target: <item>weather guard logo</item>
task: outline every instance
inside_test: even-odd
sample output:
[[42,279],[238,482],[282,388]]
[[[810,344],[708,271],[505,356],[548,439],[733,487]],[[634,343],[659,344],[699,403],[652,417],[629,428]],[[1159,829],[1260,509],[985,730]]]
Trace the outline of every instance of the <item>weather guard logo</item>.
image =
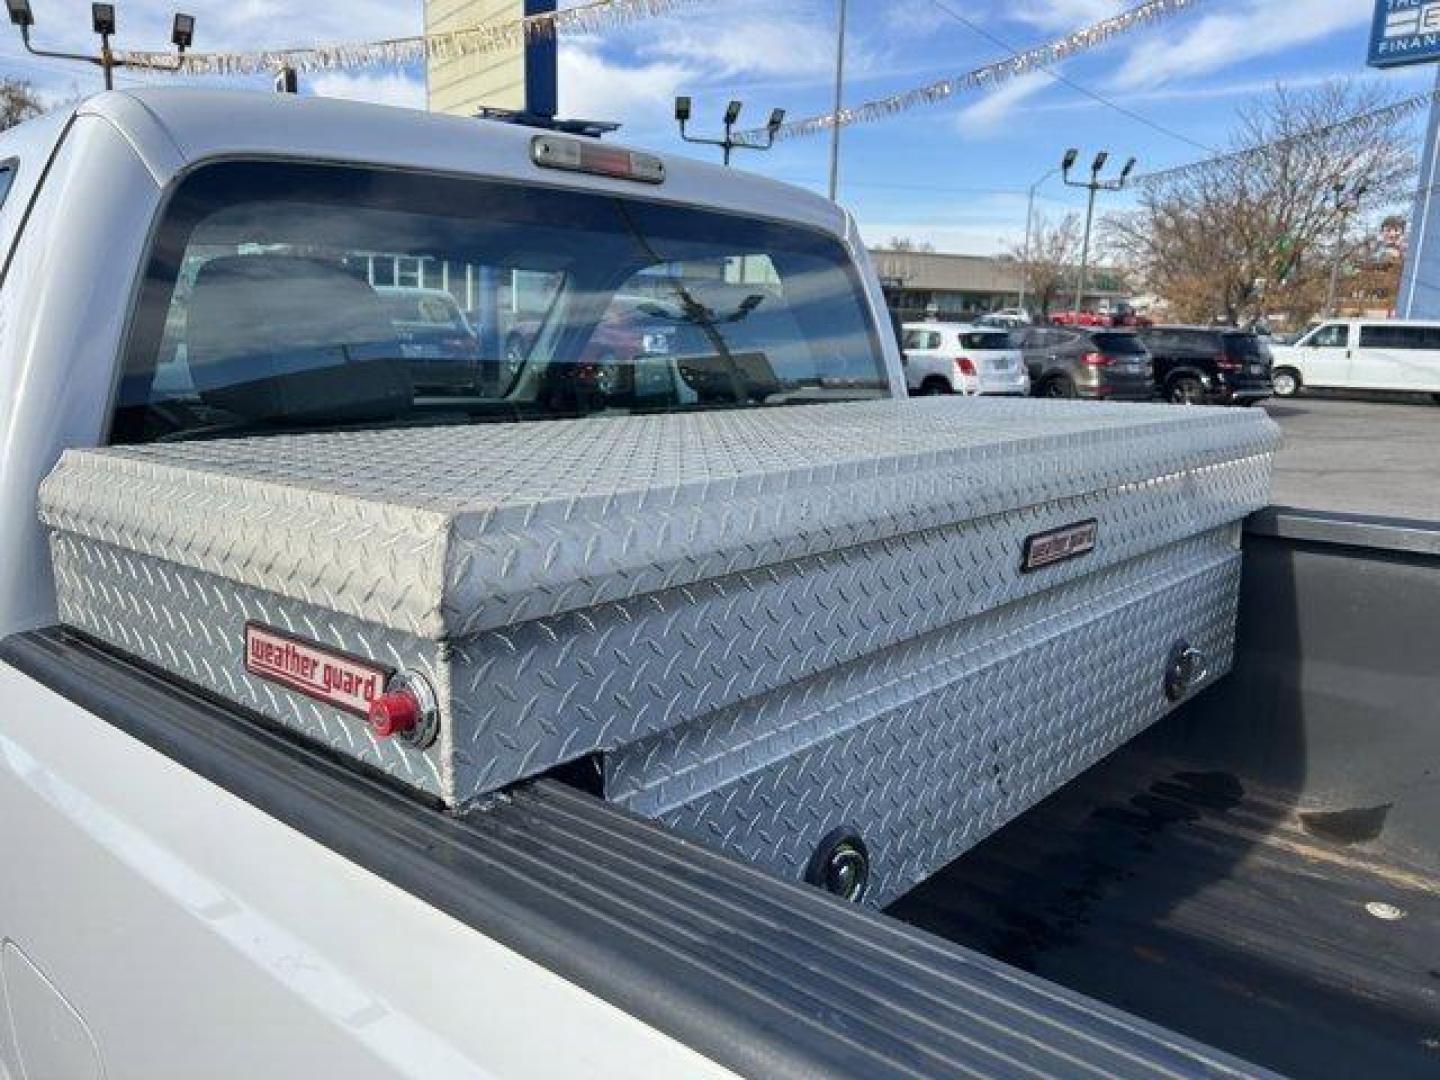
[[1090,519],[1026,537],[1024,544],[1021,571],[1029,572],[1089,553],[1095,548],[1098,525],[1097,519]]
[[384,691],[392,670],[357,657],[327,649],[254,622],[247,622],[244,629],[245,669],[253,675],[281,685],[339,709],[361,717],[368,716],[370,703]]

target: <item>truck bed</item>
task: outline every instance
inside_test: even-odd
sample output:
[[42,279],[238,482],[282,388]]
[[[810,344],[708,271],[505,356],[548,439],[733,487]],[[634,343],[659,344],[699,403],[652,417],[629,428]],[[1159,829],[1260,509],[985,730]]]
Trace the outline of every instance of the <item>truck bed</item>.
[[1252,519],[1247,540],[1236,668],[1231,675],[888,908],[894,917],[1264,1066],[1297,1077],[1440,1075],[1440,793],[1440,669],[1432,651],[1440,635],[1440,526],[1283,511]]
[[[167,814],[179,785],[210,785],[708,1058],[747,1076],[1259,1076],[1273,1068],[1298,1077],[1435,1075],[1440,1062],[1439,885],[1440,785],[1435,782],[1440,676],[1433,653],[1440,602],[1440,528],[1280,512],[1250,522],[1236,663],[1233,674],[879,914],[767,874],[552,779],[524,782],[459,816],[248,713],[61,628],[16,635],[0,644],[0,688],[24,703],[13,738],[86,724],[113,726],[165,765],[146,772],[147,808]],[[54,798],[56,778],[14,744],[2,763],[24,774],[15,797],[116,829],[92,804]],[[210,848],[214,838],[200,827],[175,837]],[[100,920],[106,898],[72,889]],[[287,892],[300,884],[280,877],[262,884]],[[469,1001],[474,988],[460,979],[449,989]],[[173,948],[164,972],[188,970]],[[83,754],[87,740],[68,739],[69,754]],[[330,919],[323,903],[307,917]]]
[[1382,846],[1349,840],[1375,816],[1358,813],[1336,820],[1334,830],[1295,815],[1296,792],[1271,790],[1241,774],[1200,769],[1164,754],[1164,730],[1128,746],[890,907],[891,916],[1290,1076],[1434,1076],[1440,1068],[1440,882],[1434,871]]

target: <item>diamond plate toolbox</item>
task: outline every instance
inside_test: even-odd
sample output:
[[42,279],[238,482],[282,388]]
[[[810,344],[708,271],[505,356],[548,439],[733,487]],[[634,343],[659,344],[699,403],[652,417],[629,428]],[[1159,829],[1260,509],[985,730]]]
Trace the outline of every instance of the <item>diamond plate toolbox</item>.
[[[1197,686],[1228,667],[1238,575],[1238,521],[1266,503],[1277,428],[1261,411],[1049,401],[938,398],[567,421],[295,435],[67,452],[41,489],[40,514],[50,533],[61,620],[123,651],[392,775],[454,807],[571,761],[590,760],[608,798],[794,877],[804,874],[818,843],[838,827],[854,828],[869,850],[873,902],[897,894],[1165,713],[1167,664],[1177,641],[1198,649]],[[427,746],[377,735],[353,704],[397,681],[420,679],[436,701],[439,727]],[[296,664],[332,657],[346,684],[332,694],[247,662],[250,638],[296,648]]]

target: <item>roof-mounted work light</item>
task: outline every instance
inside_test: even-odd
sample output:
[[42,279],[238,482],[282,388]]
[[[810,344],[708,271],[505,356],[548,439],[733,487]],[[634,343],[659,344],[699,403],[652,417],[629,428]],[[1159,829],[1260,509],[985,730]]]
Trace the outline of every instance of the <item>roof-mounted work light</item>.
[[1119,176],[1119,183],[1123,185],[1134,168],[1136,164],[1136,158],[1130,157],[1123,167]]
[[728,103],[725,111],[723,121],[727,125],[734,125],[737,121],[742,108],[742,103],[737,100],[733,100]]
[[116,20],[114,3],[92,3],[92,24],[94,32],[99,35],[106,36],[116,34]]
[[774,108],[767,123],[767,130],[773,135],[783,124],[786,113],[786,110],[782,108]]
[[1078,150],[1074,148],[1070,148],[1065,151],[1061,164],[1062,171],[1067,172],[1072,168],[1078,156]]
[[12,24],[25,28],[34,24],[33,13],[28,0],[6,0],[8,13]]
[[1108,152],[1103,150],[1097,153],[1092,164],[1092,174],[1098,174],[1104,166],[1108,158]]
[[679,123],[683,124],[689,121],[691,117],[692,101],[689,96],[676,96],[674,106],[674,117]]

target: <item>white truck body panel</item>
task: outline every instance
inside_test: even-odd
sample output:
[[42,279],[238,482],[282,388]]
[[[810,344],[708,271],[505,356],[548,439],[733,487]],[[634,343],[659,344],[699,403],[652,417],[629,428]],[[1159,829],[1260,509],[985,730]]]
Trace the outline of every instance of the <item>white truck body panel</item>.
[[[9,870],[0,877],[0,938],[19,949],[84,1023],[67,1039],[48,1041],[27,1030],[17,1048],[0,1003],[0,1059],[17,1080],[80,1080],[69,1063],[85,1060],[87,1030],[108,1080],[325,1076],[442,1078],[501,1077],[717,1077],[731,1074],[651,1028],[299,834],[2,664],[0,691],[8,706],[0,741],[0,859]],[[8,1007],[34,1015],[43,1003],[15,998]]]

